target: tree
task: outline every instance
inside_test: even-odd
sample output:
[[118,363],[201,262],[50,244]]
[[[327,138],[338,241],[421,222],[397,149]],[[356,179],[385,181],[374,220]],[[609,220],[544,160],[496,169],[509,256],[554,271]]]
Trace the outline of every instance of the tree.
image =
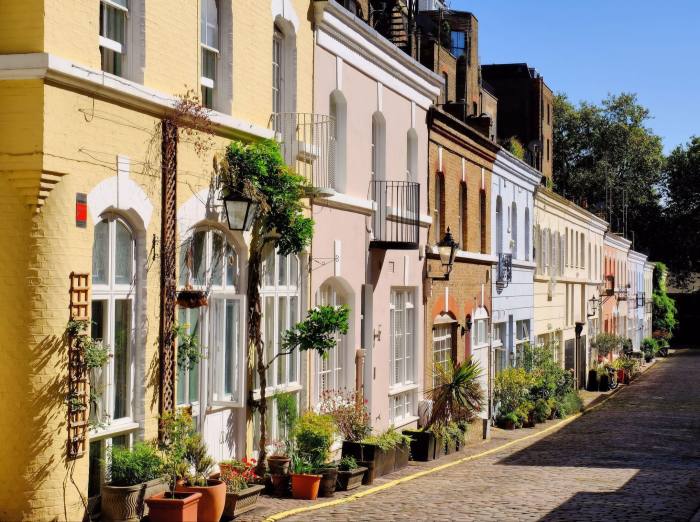
[[666,283],[667,277],[667,266],[660,262],[657,262],[654,267],[653,280],[653,305],[652,326],[654,338],[668,340],[672,338],[674,329],[677,325],[675,300],[668,296]]
[[[617,95],[610,95],[598,105],[582,101],[576,108],[563,93],[554,97],[554,181],[557,192],[598,212],[608,211],[612,229],[622,233],[623,217],[623,190],[628,197],[628,230],[635,232],[636,246],[647,249],[655,244],[654,238],[664,228],[659,226],[663,219],[660,201],[660,186],[664,161],[661,138],[653,133],[646,125],[651,116],[648,109],[639,104],[635,94],[624,93]],[[610,195],[606,206],[606,188]]]
[[669,248],[663,258],[669,263],[677,282],[684,285],[691,273],[700,271],[700,137],[692,137],[688,143],[677,147],[672,151],[667,160],[664,172],[664,195],[666,199],[666,213],[668,225],[664,233],[673,235],[671,239],[666,242],[683,248]]
[[292,353],[296,349],[303,350],[316,349],[323,357],[336,344],[335,333],[347,333],[348,308],[321,307],[310,311],[306,319],[284,334],[283,350],[270,360],[266,359],[261,330],[261,302],[259,292],[263,254],[266,249],[273,248],[282,256],[301,253],[310,243],[313,233],[313,220],[304,215],[303,199],[307,196],[310,187],[304,177],[293,172],[286,166],[276,143],[268,140],[252,144],[232,142],[226,150],[223,160],[218,170],[222,192],[240,194],[250,198],[258,204],[258,211],[252,223],[248,268],[247,306],[248,336],[248,359],[252,369],[257,370],[260,388],[260,399],[256,402],[249,398],[249,405],[257,407],[260,417],[260,433],[258,466],[263,467],[265,463],[267,439],[266,400],[267,370],[275,358]]

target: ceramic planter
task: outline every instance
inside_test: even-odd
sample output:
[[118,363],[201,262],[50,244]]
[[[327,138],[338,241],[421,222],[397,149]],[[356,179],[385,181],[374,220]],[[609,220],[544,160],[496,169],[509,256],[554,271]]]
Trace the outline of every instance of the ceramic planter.
[[338,471],[337,482],[337,490],[342,491],[347,491],[355,489],[362,485],[364,475],[366,471],[365,467],[360,466],[352,470]]
[[197,492],[176,492],[171,496],[170,492],[161,492],[146,499],[145,502],[149,509],[149,516],[150,522],[198,522],[198,505],[202,495]]
[[101,520],[105,522],[137,522],[149,512],[144,500],[161,492],[167,491],[168,487],[166,479],[159,478],[147,482],[131,486],[118,486],[102,485],[101,492]]
[[410,447],[408,443],[403,443],[395,447],[395,455],[394,470],[398,470],[406,466],[408,463],[410,455]]
[[215,479],[208,479],[208,486],[194,486],[184,485],[176,487],[176,491],[181,491],[202,494],[197,509],[198,521],[219,521],[223,513],[226,497],[226,485],[223,481]]
[[319,495],[322,497],[332,497],[335,493],[338,474],[338,467],[328,467],[326,468],[322,468],[317,471],[322,477],[319,489]]
[[272,475],[287,475],[289,471],[289,466],[291,461],[291,457],[281,456],[271,456],[267,458],[268,471]]
[[431,431],[425,431],[406,430],[402,432],[411,438],[410,449],[410,454],[413,461],[427,461],[435,459],[435,445],[436,441],[435,436]]
[[309,500],[315,500],[318,496],[319,489],[322,476],[314,474],[297,474],[291,473],[291,479],[292,495],[294,499]]
[[250,485],[249,487],[234,493],[228,492],[226,494],[226,498],[223,515],[227,517],[231,518],[252,510],[255,509],[259,496],[264,489],[264,485]]

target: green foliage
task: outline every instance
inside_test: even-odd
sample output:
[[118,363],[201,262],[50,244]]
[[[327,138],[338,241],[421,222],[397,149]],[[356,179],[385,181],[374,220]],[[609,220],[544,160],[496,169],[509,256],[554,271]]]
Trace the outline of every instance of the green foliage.
[[542,422],[546,421],[551,416],[552,410],[548,400],[543,398],[540,398],[535,401],[533,411],[535,420],[538,422]]
[[503,146],[506,150],[519,159],[524,160],[525,156],[525,149],[522,143],[514,136],[509,138],[504,142]]
[[428,398],[433,401],[432,412],[426,426],[446,424],[451,421],[464,420],[471,420],[477,412],[481,411],[484,395],[479,380],[482,372],[477,361],[470,359],[457,364],[450,363],[445,366],[435,364],[434,369],[437,382],[427,393]]
[[582,411],[583,407],[583,403],[578,393],[574,390],[571,390],[563,396],[560,404],[560,408],[559,415],[563,417]]
[[672,336],[677,324],[675,300],[669,297],[667,293],[667,266],[659,262],[655,264],[653,278],[654,282],[652,326],[654,337],[669,340]]
[[190,332],[190,325],[186,323],[176,323],[173,327],[173,333],[177,340],[177,365],[179,369],[186,369],[192,371],[202,358],[203,354],[198,339],[198,334],[196,330]]
[[498,373],[495,378],[494,395],[494,400],[498,405],[499,414],[504,416],[510,413],[515,413],[519,408],[529,397],[530,387],[533,381],[531,375],[527,373],[523,367],[517,368],[507,368]]
[[270,240],[282,256],[303,251],[310,244],[313,233],[313,220],[304,215],[303,199],[307,194],[309,185],[305,178],[293,172],[286,166],[277,143],[269,139],[250,144],[244,144],[235,140],[229,145],[220,169],[220,177],[223,191],[244,194],[259,203],[258,217],[255,224],[261,236],[268,232],[276,231],[276,237]]
[[283,427],[283,433],[292,433],[298,419],[298,412],[296,395],[289,392],[284,392],[274,395],[277,407],[277,416],[278,424]]
[[684,145],[677,146],[670,154],[665,164],[663,190],[666,201],[665,211],[667,223],[663,230],[666,240],[662,245],[682,245],[682,248],[665,248],[659,252],[663,254],[662,259],[668,260],[678,285],[686,287],[691,273],[700,271],[700,137],[694,136]]
[[623,345],[624,339],[617,335],[604,332],[600,332],[591,342],[591,347],[597,350],[598,355],[601,356],[606,357],[611,354],[617,355],[621,350]]
[[200,433],[193,433],[185,441],[185,458],[193,471],[187,478],[188,483],[193,486],[206,486],[208,478],[212,471],[215,461],[208,455],[207,448]]
[[653,338],[644,338],[641,344],[641,349],[645,356],[651,358],[655,357],[660,349],[660,346],[657,340]]
[[328,390],[323,393],[320,401],[319,408],[321,413],[328,414],[332,416],[339,431],[344,440],[358,442],[371,434],[371,430],[369,414],[366,405],[366,400],[363,401],[361,396],[355,391],[346,391]]
[[106,462],[107,475],[111,486],[131,486],[150,481],[163,476],[163,461],[155,445],[142,442],[134,444],[133,448],[112,447],[109,457]]
[[639,104],[636,94],[623,93],[616,95],[610,95],[599,104],[583,102],[576,107],[561,93],[554,98],[553,162],[554,180],[557,191],[566,197],[578,201],[586,200],[593,211],[605,211],[606,185],[613,190],[611,206],[613,213],[611,227],[615,230],[621,230],[623,211],[622,189],[626,190],[628,198],[628,229],[636,231],[637,249],[665,243],[662,235],[667,233],[663,220],[659,188],[664,162],[662,140],[647,126],[651,116],[648,109]]
[[356,459],[352,456],[344,456],[340,461],[338,468],[341,471],[349,471],[359,468]]
[[365,438],[360,442],[367,444],[377,445],[381,450],[389,450],[403,444],[410,444],[411,438],[397,431],[392,426],[390,428],[378,435],[371,435]]
[[88,320],[69,320],[66,327],[65,333],[70,337],[75,337],[79,335],[87,332],[92,322]]
[[299,454],[295,453],[291,455],[290,472],[296,474],[311,474],[317,466],[306,458]]
[[319,467],[327,461],[330,453],[330,449],[336,433],[336,428],[331,415],[319,414],[312,411],[306,411],[299,419],[294,430],[294,435],[296,446],[295,454],[303,459],[314,467]]
[[348,330],[349,309],[346,305],[338,306],[317,306],[309,311],[305,320],[297,324],[283,334],[282,346],[285,351],[290,352],[297,348],[301,351],[316,350],[324,359],[328,357],[328,352],[337,345],[337,334],[346,334]]
[[170,485],[170,491],[174,492],[177,479],[185,479],[189,477],[190,467],[187,456],[189,441],[196,433],[191,416],[186,411],[179,411],[175,413],[168,412],[164,414],[161,419],[164,441],[160,446],[163,457],[163,473],[168,476]]

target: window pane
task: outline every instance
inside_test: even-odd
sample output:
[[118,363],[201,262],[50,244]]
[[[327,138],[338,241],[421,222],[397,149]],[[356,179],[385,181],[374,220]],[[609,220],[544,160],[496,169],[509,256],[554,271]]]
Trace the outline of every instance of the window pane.
[[237,272],[238,264],[237,253],[231,245],[226,245],[226,261],[225,265],[226,275],[226,282],[227,286],[236,286],[238,282],[237,277],[238,273]]
[[114,372],[113,380],[114,406],[113,419],[117,419],[128,416],[129,412],[128,403],[129,399],[128,394],[129,352],[131,301],[127,299],[115,300],[115,312],[114,323],[115,327],[114,336],[113,362]]
[[278,256],[278,263],[279,267],[278,272],[278,282],[279,286],[287,286],[288,282],[288,272],[287,274],[288,266],[288,257]]
[[95,225],[94,230],[92,268],[92,284],[108,284],[108,278],[109,244],[109,223],[104,219]]
[[290,264],[290,283],[289,281],[290,286],[297,287],[299,283],[299,263],[298,259],[296,255],[289,256]]
[[[93,393],[101,397],[100,401],[92,402],[91,400],[89,417],[92,423],[102,422],[105,418],[105,411],[106,371],[106,367],[92,370],[90,374],[90,388]],[[91,306],[91,337],[97,341],[107,342],[108,312],[108,302],[104,300],[93,300]]]
[[212,232],[212,241],[211,264],[211,274],[212,284],[216,286],[221,286],[223,277],[223,266],[224,244],[224,240],[220,233]]
[[[264,320],[265,328],[265,355],[264,360],[269,360],[274,353],[274,326],[275,322],[274,309],[274,297],[266,297],[265,300]],[[274,384],[273,378],[272,368],[269,368],[266,377],[268,386]],[[258,375],[256,370],[256,387],[260,387],[260,383],[258,380]]]
[[[299,320],[299,300],[297,296],[292,296],[290,299],[290,307],[288,329],[295,325],[296,325]],[[296,350],[289,357],[289,382],[297,382],[297,375],[298,355]]]
[[125,41],[125,30],[126,12],[101,2],[100,7],[100,35],[104,37],[124,45]]
[[229,395],[237,392],[238,388],[238,354],[240,353],[239,346],[239,331],[240,303],[236,300],[226,300],[225,315],[226,313],[225,328],[225,340],[224,361],[225,367],[224,392]]
[[[188,398],[189,402],[197,402],[199,398],[199,362],[188,372]],[[200,319],[199,312],[192,310],[189,312],[190,328],[190,333],[195,334],[197,338],[197,342],[201,347],[202,335],[201,337]]]
[[270,250],[267,255],[265,259],[264,268],[264,286],[268,286],[271,287],[275,285],[275,262],[276,256],[273,250]]
[[[282,340],[284,332],[287,330],[288,321],[287,308],[288,303],[287,298],[281,297],[278,302],[278,344],[277,351],[282,351]],[[277,359],[277,383],[279,384],[288,382],[287,375],[288,356],[282,356]]]
[[206,232],[200,231],[194,234],[191,240],[191,260],[188,260],[192,274],[193,284],[202,286],[206,285],[205,246],[206,248]]
[[132,280],[133,260],[133,248],[132,235],[122,222],[116,220],[116,224],[115,281],[116,284],[131,284]]

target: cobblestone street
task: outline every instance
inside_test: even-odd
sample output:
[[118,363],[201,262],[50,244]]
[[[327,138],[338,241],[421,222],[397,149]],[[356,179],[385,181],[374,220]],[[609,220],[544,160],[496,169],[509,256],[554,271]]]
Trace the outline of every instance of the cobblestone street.
[[332,520],[336,521],[397,520],[654,520],[662,521],[690,520],[700,504],[700,350],[680,352],[668,359],[661,360],[646,374],[601,406],[551,434],[535,437],[476,460],[462,463],[353,501],[296,515],[285,520]]

